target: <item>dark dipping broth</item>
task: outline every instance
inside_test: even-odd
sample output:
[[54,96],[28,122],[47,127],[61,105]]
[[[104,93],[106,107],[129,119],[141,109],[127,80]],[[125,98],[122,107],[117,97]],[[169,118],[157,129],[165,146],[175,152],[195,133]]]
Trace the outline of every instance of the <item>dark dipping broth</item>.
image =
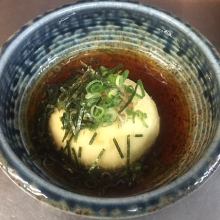
[[[82,194],[105,197],[116,197],[129,196],[149,191],[169,182],[177,177],[177,175],[170,174],[175,172],[178,163],[185,154],[187,150],[187,145],[189,134],[189,110],[186,99],[183,92],[177,82],[173,79],[169,73],[159,67],[156,62],[149,59],[142,54],[124,50],[105,50],[103,49],[80,54],[63,61],[51,69],[37,84],[33,89],[28,106],[27,113],[27,119],[29,137],[32,143],[31,153],[36,163],[42,167],[54,183],[70,191]],[[130,71],[129,78],[135,81],[141,79],[144,85],[146,91],[153,99],[157,105],[160,118],[160,133],[155,143],[141,161],[142,165],[141,172],[138,173],[135,183],[131,184],[123,182],[117,174],[113,177],[110,173],[104,171],[92,177],[81,175],[80,171],[73,174],[69,168],[73,164],[65,154],[56,151],[48,130],[48,118],[45,118],[45,107],[48,102],[48,91],[52,92],[54,99],[57,96],[56,89],[69,80],[82,69],[81,61],[91,66],[95,69],[102,65],[111,68],[121,64]]]

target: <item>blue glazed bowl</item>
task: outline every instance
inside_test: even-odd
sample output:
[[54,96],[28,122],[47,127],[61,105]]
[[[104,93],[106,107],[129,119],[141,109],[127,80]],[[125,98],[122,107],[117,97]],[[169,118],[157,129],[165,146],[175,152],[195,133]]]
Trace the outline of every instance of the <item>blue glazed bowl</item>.
[[[103,2],[95,2],[91,2],[65,6],[45,14],[28,23],[6,42],[1,51],[0,59],[0,164],[5,173],[20,186],[33,196],[57,207],[77,214],[93,216],[102,218],[127,217],[145,215],[161,208],[177,200],[203,183],[218,166],[220,158],[220,116],[219,112],[220,106],[220,61],[218,53],[206,39],[188,25],[167,13],[150,7],[132,3],[107,1]],[[86,52],[98,48],[117,48],[133,50],[156,60],[158,64],[170,72],[180,84],[186,95],[190,106],[190,139],[188,150],[182,159],[176,165],[176,169],[170,171],[162,177],[161,186],[152,191],[133,196],[118,198],[99,198],[72,193],[55,184],[32,160],[28,151],[28,142],[25,138],[25,132],[23,124],[24,116],[24,103],[33,84],[50,68],[64,59],[82,52]]]

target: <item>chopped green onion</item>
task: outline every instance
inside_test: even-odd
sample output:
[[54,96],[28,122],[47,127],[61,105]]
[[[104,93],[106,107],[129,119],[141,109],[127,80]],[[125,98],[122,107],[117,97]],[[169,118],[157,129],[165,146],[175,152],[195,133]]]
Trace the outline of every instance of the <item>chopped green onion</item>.
[[119,154],[121,158],[124,158],[124,156],[118,143],[116,139],[114,138],[113,137],[113,141]]
[[116,86],[120,87],[124,82],[123,76],[119,75],[116,77],[116,82],[115,80]]
[[116,111],[112,108],[110,109],[106,112],[106,116],[108,117],[108,121],[112,123],[113,122],[116,120],[118,115]]
[[145,93],[145,92],[143,84],[141,80],[139,80],[138,79],[137,84],[140,88],[141,90],[141,95],[137,93],[136,92],[136,96],[137,96],[142,99],[143,97],[144,99]]
[[102,95],[99,93],[87,93],[85,97],[87,99],[93,99],[98,98]]
[[111,98],[117,95],[117,93],[119,93],[117,89],[115,88],[113,89],[111,89],[108,93],[108,97]]
[[98,103],[99,100],[98,97],[96,98],[92,98],[87,100],[87,104],[86,104],[88,108],[90,108]]
[[96,119],[97,119],[101,118],[104,114],[105,110],[104,112],[104,108],[96,105],[94,105],[93,107],[92,105],[91,111],[91,115]]
[[124,81],[128,78],[129,72],[129,70],[125,70],[122,74],[122,75],[124,79]]
[[103,77],[104,76],[105,77],[108,73],[108,68],[104,67],[105,66],[100,66],[100,68],[99,69]]
[[[80,131],[85,128],[94,129],[98,128],[100,126],[107,126],[113,124],[116,120],[120,120],[120,113],[126,109],[126,113],[133,118],[135,122],[135,117],[139,117],[143,122],[146,117],[143,113],[138,112],[129,114],[127,110],[133,111],[133,105],[129,105],[132,103],[134,96],[143,97],[145,93],[143,85],[139,79],[137,82],[135,88],[125,83],[125,80],[128,78],[129,72],[128,70],[123,70],[121,65],[111,68],[100,66],[97,71],[90,66],[82,62],[83,67],[82,69],[83,73],[66,82],[59,88],[57,88],[58,100],[54,100],[53,103],[47,103],[51,105],[51,109],[56,108],[59,110],[64,110],[64,114],[61,118],[62,123],[62,127],[65,131],[63,142],[70,136],[73,135],[76,140]],[[139,93],[137,94],[138,87],[140,87]]]
[[99,80],[94,80],[90,82],[89,82],[86,87],[86,91],[89,93],[93,93],[102,92],[104,88],[103,87],[103,82]]
[[96,133],[95,131],[92,137],[89,142],[89,145],[92,145],[97,135],[97,131]]
[[133,86],[129,85],[127,86],[125,87],[127,88],[125,88],[128,93],[132,94],[134,91],[134,90]]
[[111,110],[107,110],[109,111],[102,117],[101,122],[100,122],[102,126],[106,126],[110,125],[117,119],[118,115],[116,111],[112,109],[109,109]]

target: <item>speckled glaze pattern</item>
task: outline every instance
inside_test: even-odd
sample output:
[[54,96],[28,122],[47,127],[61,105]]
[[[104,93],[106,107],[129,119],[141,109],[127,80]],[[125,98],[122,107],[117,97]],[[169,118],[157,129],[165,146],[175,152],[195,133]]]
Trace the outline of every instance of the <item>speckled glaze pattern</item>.
[[[114,2],[108,1],[104,2],[100,1],[82,1],[78,4],[65,6],[37,17],[22,28],[3,46],[0,56],[0,150],[1,154],[0,161],[1,166],[7,175],[30,194],[35,197],[59,208],[77,214],[103,218],[126,217],[133,217],[147,214],[157,210],[177,200],[203,183],[218,166],[220,158],[220,129],[219,125],[220,91],[220,59],[216,51],[208,41],[196,31],[176,18],[162,11],[146,6],[120,1]],[[177,174],[177,179],[153,191],[134,196],[123,198],[100,198],[84,196],[69,192],[52,183],[50,179],[31,159],[27,150],[28,141],[23,124],[25,112],[24,105],[28,98],[29,91],[35,82],[50,68],[63,59],[97,48],[118,48],[136,51],[157,60],[158,64],[169,70],[181,85],[185,92],[190,104],[190,117],[191,123],[190,132],[191,138],[189,151],[179,163],[176,172],[170,172],[170,176],[164,177],[164,181],[171,179]]]

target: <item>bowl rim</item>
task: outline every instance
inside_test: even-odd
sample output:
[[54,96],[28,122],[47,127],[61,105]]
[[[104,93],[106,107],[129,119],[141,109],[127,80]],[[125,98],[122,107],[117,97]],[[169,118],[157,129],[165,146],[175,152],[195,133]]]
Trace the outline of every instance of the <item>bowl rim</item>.
[[[62,189],[44,180],[38,176],[23,164],[23,163],[12,151],[4,136],[1,127],[0,130],[0,151],[2,151],[3,156],[9,164],[9,168],[11,165],[25,181],[31,182],[41,189],[45,189],[52,194],[60,196],[64,199],[70,200],[80,204],[83,203],[83,206],[88,207],[95,205],[97,205],[100,209],[104,207],[110,207],[114,204],[115,207],[125,207],[127,215],[136,215],[127,209],[134,206],[134,204],[144,204],[148,201],[156,199],[168,198],[171,196],[173,199],[167,203],[171,203],[194,189],[199,185],[204,182],[217,167],[220,163],[220,143],[219,139],[220,135],[220,122],[209,148],[203,156],[190,170],[180,177],[168,184],[146,193],[126,197],[104,198],[81,195]],[[196,30],[178,18],[163,10],[157,9],[151,6],[127,2],[105,1],[101,1],[97,2],[93,2],[77,4],[72,4],[50,11],[43,15],[38,16],[37,18],[29,22],[19,31],[5,44],[0,52],[0,77],[2,77],[4,65],[7,61],[7,60],[22,40],[39,27],[43,25],[48,21],[56,18],[69,12],[75,13],[82,10],[88,10],[94,8],[117,8],[130,10],[153,15],[173,25],[192,39],[206,56],[215,72],[218,83],[220,86],[220,57],[218,53],[211,43]],[[161,203],[160,208],[166,205]],[[146,210],[142,212],[145,214]]]

